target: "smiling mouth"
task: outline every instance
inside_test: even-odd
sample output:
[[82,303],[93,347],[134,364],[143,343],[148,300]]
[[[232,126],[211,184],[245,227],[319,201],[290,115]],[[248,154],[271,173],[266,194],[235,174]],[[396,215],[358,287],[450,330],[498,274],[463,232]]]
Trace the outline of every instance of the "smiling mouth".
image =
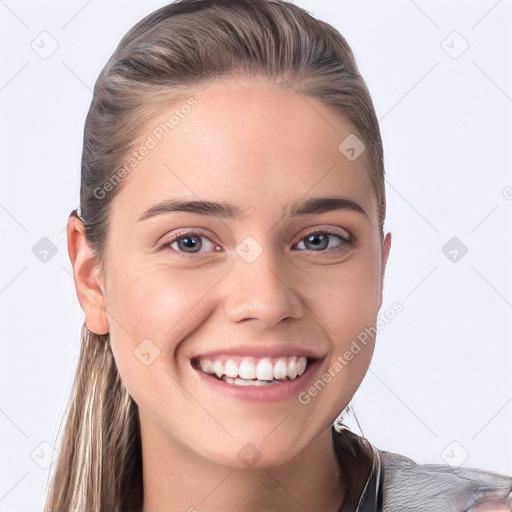
[[241,386],[264,386],[280,384],[297,380],[305,373],[307,368],[317,360],[303,356],[261,357],[263,358],[232,356],[214,358],[202,357],[192,358],[191,363],[194,368],[212,377],[230,384]]

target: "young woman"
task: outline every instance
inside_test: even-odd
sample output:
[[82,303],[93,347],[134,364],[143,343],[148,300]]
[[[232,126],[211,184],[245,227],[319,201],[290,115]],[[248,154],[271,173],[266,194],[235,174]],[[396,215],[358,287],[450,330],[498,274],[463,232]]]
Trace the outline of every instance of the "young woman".
[[85,127],[79,211],[72,211],[68,223],[68,245],[78,298],[85,315],[80,356],[67,422],[45,512],[212,511],[456,511],[511,510],[512,478],[482,470],[436,465],[418,465],[406,457],[380,450],[336,420],[349,404],[369,368],[375,341],[375,322],[381,306],[384,274],[391,245],[391,233],[384,234],[385,196],[382,143],[372,101],[345,39],[333,28],[290,3],[274,0],[181,0],[151,13],[127,33],[99,76]]

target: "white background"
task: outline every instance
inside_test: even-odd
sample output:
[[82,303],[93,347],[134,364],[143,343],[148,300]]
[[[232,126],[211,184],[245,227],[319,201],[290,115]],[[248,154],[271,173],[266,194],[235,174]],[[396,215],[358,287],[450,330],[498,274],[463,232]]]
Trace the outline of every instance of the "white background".
[[[379,334],[373,362],[353,402],[364,433],[376,447],[404,454],[421,463],[455,463],[512,475],[512,191],[512,35],[512,3],[508,1],[385,1],[299,0],[295,3],[335,26],[347,38],[370,90],[382,129],[387,177],[388,216],[385,228],[394,235],[385,284],[383,312],[398,300],[404,308]],[[142,17],[165,3],[160,1],[72,1],[48,2],[0,0],[1,45],[0,116],[0,233],[3,251],[0,269],[0,295],[2,343],[0,413],[1,440],[0,512],[37,511],[43,507],[48,471],[38,466],[51,458],[49,444],[56,446],[57,430],[66,405],[77,359],[83,314],[76,299],[67,252],[65,227],[68,213],[78,205],[81,146],[83,127],[96,77],[124,33]],[[45,60],[30,47],[45,30],[58,42],[58,49]],[[454,236],[467,245],[468,253],[455,264],[443,254],[442,247]],[[32,253],[33,246],[44,236],[56,245],[57,253],[44,264]],[[464,47],[464,39],[470,47],[455,59]]]

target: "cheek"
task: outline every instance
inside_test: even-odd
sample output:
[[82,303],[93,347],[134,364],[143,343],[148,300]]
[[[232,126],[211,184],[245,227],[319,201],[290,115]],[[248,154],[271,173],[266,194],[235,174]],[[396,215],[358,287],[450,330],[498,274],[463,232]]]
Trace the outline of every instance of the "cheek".
[[310,282],[310,302],[312,302],[312,309],[317,312],[331,338],[335,341],[342,343],[352,339],[367,327],[375,323],[378,312],[378,300],[380,286],[376,264],[360,259],[346,262],[335,269],[319,282]]
[[144,268],[130,266],[129,271],[117,270],[111,274],[109,293],[106,303],[109,317],[111,344],[119,364],[130,365],[133,358],[133,352],[145,340],[149,340],[157,346],[163,356],[173,352],[180,341],[185,338],[189,330],[193,329],[199,309],[197,307],[210,285],[208,279],[182,269],[173,271],[167,267]]
[[108,296],[106,304],[109,320],[111,344],[121,359],[124,354],[129,354],[144,340],[149,339],[158,346],[162,331],[171,329],[172,324],[176,322],[179,311],[183,304],[183,297],[179,295],[179,290],[167,287],[158,278],[158,274],[153,274],[132,268],[130,273],[116,271],[111,276],[110,288],[107,282]]
[[[167,407],[172,397],[166,394],[172,389],[173,382],[169,374],[174,359],[168,355],[174,353],[181,340],[186,338],[188,331],[192,329],[194,307],[200,300],[204,292],[197,282],[195,286],[187,272],[173,272],[159,268],[149,269],[130,266],[128,271],[117,270],[109,275],[111,279],[107,303],[110,331],[110,341],[117,368],[129,393],[139,406],[146,410],[156,410]],[[155,395],[156,388],[163,391]]]
[[344,397],[350,397],[358,388],[367,371],[373,354],[375,338],[374,326],[378,315],[378,294],[380,287],[378,276],[378,263],[369,254],[367,258],[361,257],[346,262],[334,270],[314,294],[315,303],[312,308],[320,319],[323,326],[332,343],[332,353],[327,366],[333,376],[334,385],[330,387],[331,397],[334,401],[334,410],[343,402]]
[[357,258],[346,261],[335,267],[328,273],[323,274],[321,279],[311,279],[306,285],[309,292],[309,303],[317,323],[321,325],[326,335],[330,340],[332,351],[322,368],[317,380],[313,381],[309,388],[299,396],[299,402],[312,408],[311,413],[328,416],[329,422],[333,422],[350,401],[359,387],[368,369],[373,354],[374,344],[373,332],[369,328],[375,324],[378,312],[376,297],[379,287],[377,276],[379,267],[375,265],[375,259],[359,254]]

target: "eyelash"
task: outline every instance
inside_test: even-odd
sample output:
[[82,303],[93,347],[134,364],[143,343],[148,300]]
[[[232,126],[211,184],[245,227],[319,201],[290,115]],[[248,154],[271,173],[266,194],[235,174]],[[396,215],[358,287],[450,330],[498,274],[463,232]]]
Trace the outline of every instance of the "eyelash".
[[[312,231],[301,237],[297,243],[293,244],[293,248],[299,243],[311,236],[321,234],[330,235],[339,238],[342,242],[340,247],[315,251],[307,249],[301,249],[301,251],[320,252],[327,252],[339,250],[343,250],[344,246],[352,245],[352,241],[351,237],[345,237],[335,231],[327,229],[318,230]],[[194,237],[207,238],[212,244],[217,245],[201,232],[192,230],[179,233],[166,243],[160,245],[160,249],[169,249],[177,253],[180,257],[189,258],[202,254],[200,253],[185,253],[171,248],[170,245],[184,238]]]

